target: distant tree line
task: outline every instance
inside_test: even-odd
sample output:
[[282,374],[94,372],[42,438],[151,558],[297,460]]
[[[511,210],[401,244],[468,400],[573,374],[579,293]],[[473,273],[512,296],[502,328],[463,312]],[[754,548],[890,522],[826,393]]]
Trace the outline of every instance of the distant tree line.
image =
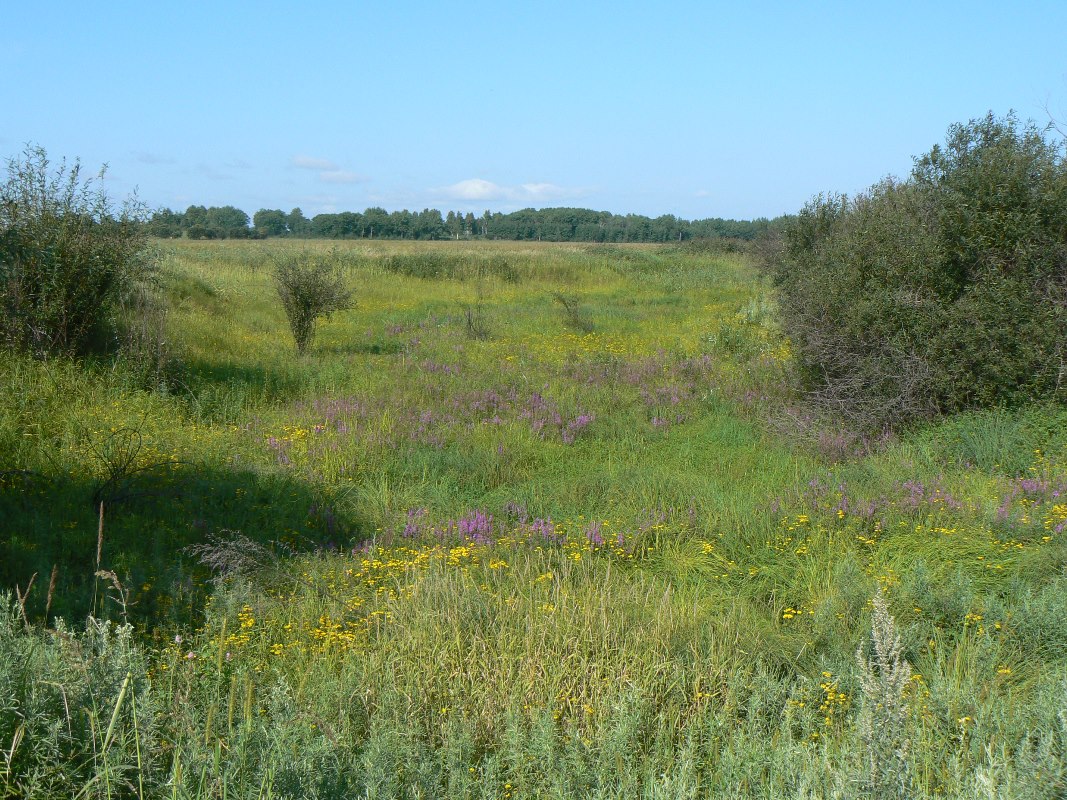
[[689,221],[668,214],[653,218],[634,214],[620,215],[577,208],[525,209],[507,214],[487,211],[480,215],[450,211],[445,214],[436,209],[388,212],[381,208],[369,208],[362,212],[323,213],[308,219],[299,207],[287,212],[277,209],[260,209],[250,219],[246,213],[232,206],[208,207],[194,205],[181,212],[165,209],[154,212],[147,224],[148,234],[162,238],[211,239],[285,237],[337,239],[492,239],[536,241],[627,242],[664,242],[714,238],[753,240],[778,222],[760,218],[752,221],[715,218]]

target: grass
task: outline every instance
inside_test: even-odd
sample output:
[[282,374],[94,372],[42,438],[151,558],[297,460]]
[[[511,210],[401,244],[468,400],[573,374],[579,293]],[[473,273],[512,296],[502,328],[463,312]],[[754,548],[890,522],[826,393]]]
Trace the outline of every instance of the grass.
[[[789,388],[789,348],[774,326],[774,305],[742,256],[666,246],[605,247],[539,244],[358,242],[327,253],[343,267],[357,305],[321,325],[310,353],[298,357],[269,279],[273,249],[328,249],[319,243],[182,242],[162,244],[172,350],[182,357],[166,384],[150,393],[108,366],[0,358],[0,382],[17,388],[0,411],[0,577],[26,601],[11,598],[0,631],[0,681],[15,702],[0,709],[1,784],[8,796],[341,797],[856,797],[1055,797],[1064,790],[1067,641],[1063,636],[1067,453],[1061,408],[967,415],[883,444],[865,443],[798,417]],[[861,721],[879,718],[878,703],[855,653],[871,636],[871,597],[881,593],[912,675],[895,703],[902,757],[872,749]],[[90,614],[134,627],[65,626]],[[93,575],[104,500],[101,566],[119,581]]]

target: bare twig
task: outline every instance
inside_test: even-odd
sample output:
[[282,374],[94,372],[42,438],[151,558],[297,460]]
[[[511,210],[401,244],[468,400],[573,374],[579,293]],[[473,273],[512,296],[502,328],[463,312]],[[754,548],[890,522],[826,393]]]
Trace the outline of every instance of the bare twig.
[[128,607],[130,606],[129,599],[130,590],[124,587],[115,572],[108,570],[99,570],[94,574],[98,578],[105,579],[109,581],[116,594],[107,597],[120,606],[120,612],[124,622],[128,624]]
[[99,507],[98,534],[95,565],[98,571],[100,568],[102,556],[103,537],[104,515],[104,502],[100,500]]
[[58,571],[58,564],[54,564],[51,573],[47,595],[45,612],[44,615],[44,623],[47,628],[52,603],[54,596],[56,586]]

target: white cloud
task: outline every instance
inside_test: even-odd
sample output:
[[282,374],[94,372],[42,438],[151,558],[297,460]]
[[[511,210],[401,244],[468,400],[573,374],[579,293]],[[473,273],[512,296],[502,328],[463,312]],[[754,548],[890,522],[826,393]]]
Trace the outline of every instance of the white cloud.
[[297,155],[291,158],[291,165],[300,169],[312,170],[318,172],[317,179],[322,182],[333,184],[351,184],[363,182],[369,180],[366,176],[342,168],[336,162],[326,159],[303,155]]
[[521,194],[531,200],[550,200],[584,196],[587,192],[582,189],[562,187],[549,183],[527,183],[519,187]]
[[291,164],[296,167],[303,169],[326,171],[335,171],[339,169],[338,165],[334,162],[329,160],[302,155],[296,155],[291,160]]
[[494,200],[507,198],[508,190],[489,181],[478,179],[467,179],[436,191],[446,197],[459,200]]
[[338,169],[333,169],[320,172],[318,177],[322,181],[327,183],[350,184],[364,182],[368,180],[366,177],[354,172]]
[[294,200],[299,205],[315,204],[322,205],[333,205],[341,202],[342,198],[338,196],[330,194],[308,194],[301,195]]
[[587,193],[584,189],[561,187],[552,183],[536,182],[526,183],[516,186],[502,186],[486,180],[476,178],[464,180],[446,187],[435,189],[434,193],[444,198],[461,201],[480,201],[503,200],[514,202],[546,202],[566,198],[579,197]]
[[345,207],[344,199],[336,195],[325,193],[312,193],[293,196],[288,199],[288,204],[299,206],[308,218],[320,213],[335,213],[342,210],[352,210]]

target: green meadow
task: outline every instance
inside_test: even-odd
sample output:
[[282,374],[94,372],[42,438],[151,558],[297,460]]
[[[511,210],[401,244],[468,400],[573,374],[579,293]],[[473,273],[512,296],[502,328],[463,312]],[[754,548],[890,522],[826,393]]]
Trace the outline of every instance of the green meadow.
[[[1060,798],[1067,788],[1067,412],[1057,405],[963,414],[903,434],[860,437],[801,404],[774,297],[749,256],[705,244],[617,245],[491,242],[158,242],[168,362],[149,375],[112,361],[39,360],[5,351],[0,357],[0,579],[9,593],[0,607],[0,797],[349,798],[795,797]],[[271,275],[279,257],[305,250],[332,262],[353,292],[354,306],[321,321],[307,354],[298,356]]]

